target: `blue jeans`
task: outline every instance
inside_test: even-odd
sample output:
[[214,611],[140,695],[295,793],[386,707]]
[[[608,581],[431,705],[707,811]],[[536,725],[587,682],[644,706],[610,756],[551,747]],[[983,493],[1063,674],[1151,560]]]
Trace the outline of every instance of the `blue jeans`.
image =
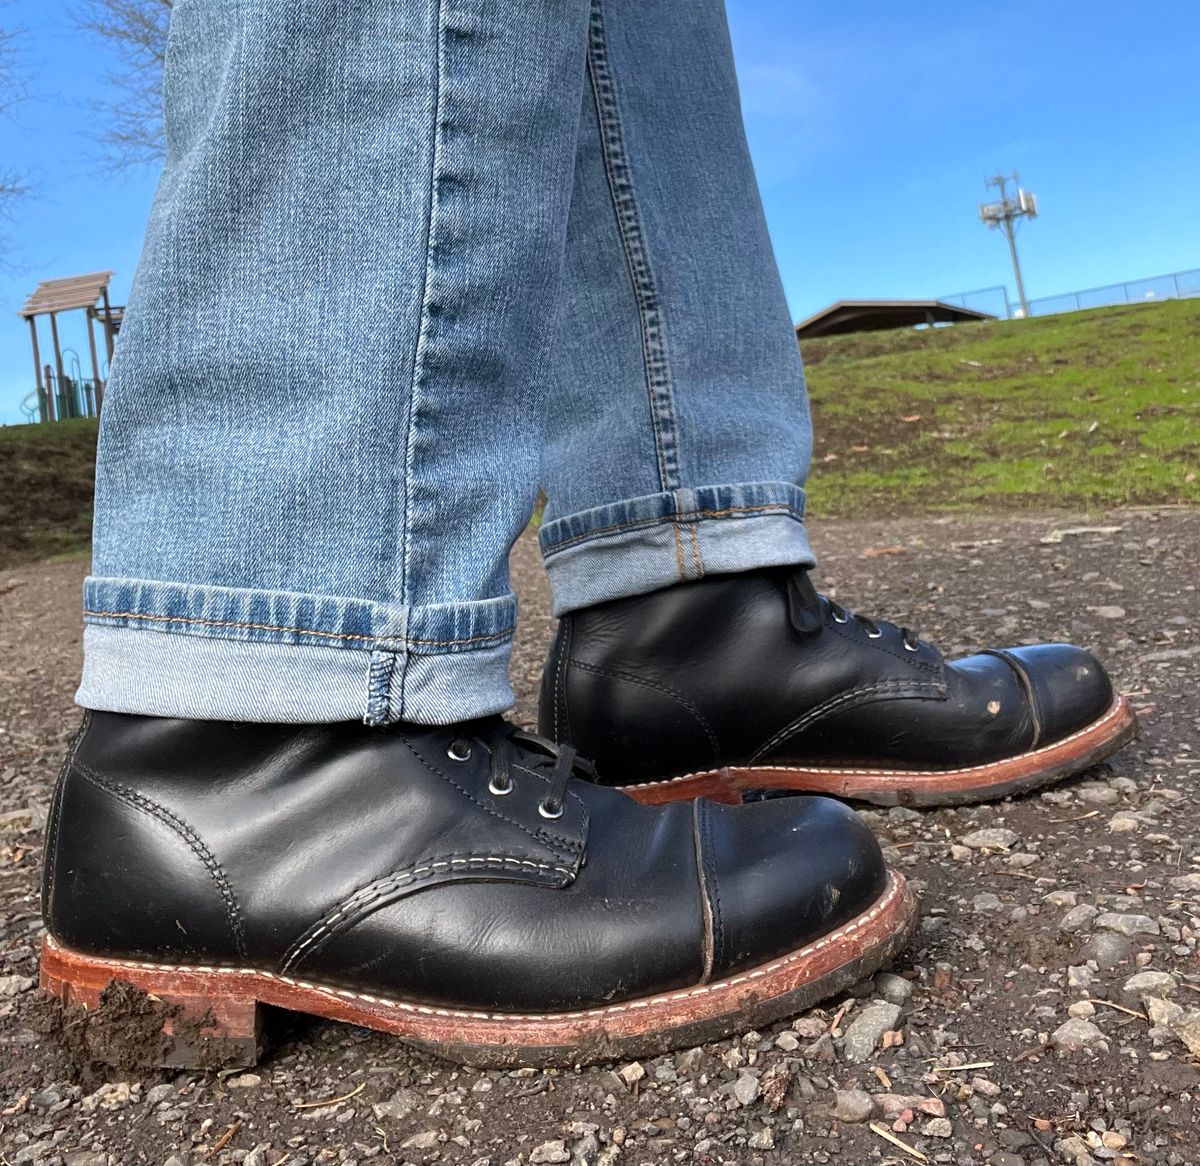
[[748,157],[722,0],[177,0],[165,76],[168,153],[106,398],[100,445],[93,573],[85,584],[85,666],[78,702],[90,708],[168,716],[283,722],[451,723],[511,706],[507,668],[516,613],[506,554],[530,519],[540,485],[549,498],[539,538],[558,613],[714,573],[812,561],[802,517],[811,434],[802,368]]

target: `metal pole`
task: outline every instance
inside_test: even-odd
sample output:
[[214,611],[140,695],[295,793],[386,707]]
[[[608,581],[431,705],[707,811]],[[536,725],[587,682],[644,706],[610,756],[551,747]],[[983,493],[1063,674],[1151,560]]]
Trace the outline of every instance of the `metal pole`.
[[114,341],[111,324],[111,306],[107,286],[102,290],[102,298],[104,306],[105,316],[104,328],[108,361],[111,369],[114,350]]
[[45,394],[48,405],[48,420],[53,421],[58,420],[58,404],[53,371],[48,362],[44,367],[44,374]]
[[90,308],[87,311],[87,329],[89,346],[93,375],[94,396],[96,405],[95,412],[98,416],[103,390],[100,379],[97,352],[94,333],[94,309]]
[[[57,391],[60,398],[57,409],[58,419],[62,421],[64,412],[63,406],[64,400],[65,373],[59,339],[57,324],[56,313],[50,312],[50,318],[55,360],[55,366],[57,377]],[[67,409],[65,413],[69,416],[71,410]]]
[[42,369],[40,357],[39,342],[36,324],[36,317],[31,315],[27,318],[30,327],[35,367],[35,381],[38,397],[39,421],[44,423],[50,420],[47,411],[47,405],[42,386]]
[[1016,244],[1013,218],[1006,214],[1003,223],[1011,255],[1018,296],[1024,317],[1028,319],[1030,315],[1028,301],[1025,292]]

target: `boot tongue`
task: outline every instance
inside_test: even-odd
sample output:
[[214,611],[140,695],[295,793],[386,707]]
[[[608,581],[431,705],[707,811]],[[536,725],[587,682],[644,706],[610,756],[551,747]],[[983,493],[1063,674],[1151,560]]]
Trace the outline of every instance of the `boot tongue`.
[[817,634],[823,627],[821,602],[807,568],[797,568],[789,573],[786,578],[786,591],[788,602],[789,620],[795,630],[801,635],[807,637]]

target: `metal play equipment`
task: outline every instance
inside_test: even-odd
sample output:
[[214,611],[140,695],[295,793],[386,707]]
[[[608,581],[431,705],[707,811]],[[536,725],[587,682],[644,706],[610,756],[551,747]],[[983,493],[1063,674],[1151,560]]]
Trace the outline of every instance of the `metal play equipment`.
[[[98,415],[102,405],[105,381],[101,374],[94,325],[99,320],[103,333],[107,364],[111,363],[115,341],[125,310],[110,303],[108,288],[113,272],[107,271],[45,281],[39,284],[18,314],[27,320],[30,327],[37,388],[26,398],[23,408],[30,419],[45,422]],[[71,349],[61,347],[57,318],[59,313],[74,310],[86,311],[91,377],[84,377],[78,355]],[[37,321],[40,316],[49,316],[54,359],[52,364],[42,362]]]

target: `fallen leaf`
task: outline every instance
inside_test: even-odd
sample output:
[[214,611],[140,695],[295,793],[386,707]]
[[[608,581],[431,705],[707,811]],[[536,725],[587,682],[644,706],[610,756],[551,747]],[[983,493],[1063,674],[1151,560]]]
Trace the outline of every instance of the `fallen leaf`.
[[897,555],[906,553],[907,549],[904,545],[898,545],[868,547],[861,553],[861,557],[871,558]]

